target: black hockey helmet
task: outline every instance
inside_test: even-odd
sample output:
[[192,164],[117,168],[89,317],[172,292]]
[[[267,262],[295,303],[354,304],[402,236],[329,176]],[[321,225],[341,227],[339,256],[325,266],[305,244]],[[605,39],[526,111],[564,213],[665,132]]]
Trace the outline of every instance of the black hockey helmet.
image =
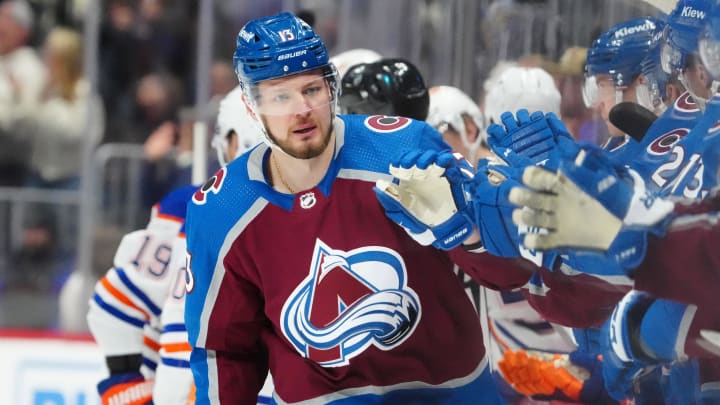
[[340,112],[347,114],[388,115],[402,116],[424,121],[427,117],[429,106],[429,93],[422,76],[417,68],[407,60],[398,58],[385,58],[376,62],[359,64],[350,67],[341,80],[341,87],[339,101]]

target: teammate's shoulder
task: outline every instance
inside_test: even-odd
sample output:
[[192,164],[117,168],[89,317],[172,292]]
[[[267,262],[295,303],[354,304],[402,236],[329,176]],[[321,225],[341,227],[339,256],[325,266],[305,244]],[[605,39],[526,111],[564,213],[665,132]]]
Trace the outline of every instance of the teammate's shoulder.
[[172,215],[179,217],[184,218],[187,204],[192,196],[198,188],[196,185],[188,185],[180,187],[173,190],[163,197],[158,203],[158,209],[160,213]]
[[433,128],[425,122],[399,116],[375,115],[344,115],[339,117],[344,121],[346,143],[351,144],[356,148],[381,149],[381,151],[420,148],[426,149],[445,148],[441,135]]
[[661,118],[676,119],[684,120],[685,119],[691,120],[697,117],[702,112],[690,92],[687,91],[682,94],[673,102],[672,107],[665,112]]
[[347,129],[350,129],[353,134],[366,135],[376,135],[380,134],[391,135],[404,135],[413,134],[424,131],[429,126],[423,121],[419,121],[409,118],[400,116],[378,115],[361,115],[351,114],[349,115],[340,115],[339,118],[343,120]]
[[366,170],[385,174],[390,163],[397,154],[407,150],[418,149],[448,149],[439,133],[423,121],[419,121],[404,117],[377,115],[370,116],[364,115],[344,115],[338,117],[342,120],[344,127],[341,138],[342,147],[342,164],[345,169]]

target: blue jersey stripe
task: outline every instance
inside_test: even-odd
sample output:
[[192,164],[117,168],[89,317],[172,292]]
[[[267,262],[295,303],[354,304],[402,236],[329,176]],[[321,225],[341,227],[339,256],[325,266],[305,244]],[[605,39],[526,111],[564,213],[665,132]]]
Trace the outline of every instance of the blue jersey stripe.
[[134,326],[141,328],[145,325],[145,320],[138,319],[130,316],[124,313],[118,309],[102,300],[102,298],[96,293],[93,298],[96,303],[104,310],[119,319]]
[[157,367],[157,363],[145,357],[143,357],[142,363],[149,368],[154,371],[155,371]]
[[163,327],[163,331],[164,333],[175,332],[184,332],[187,330],[185,324],[181,323],[178,323],[174,324],[168,324]]
[[163,364],[172,367],[190,369],[190,363],[189,361],[170,358],[163,357],[161,360]]
[[131,292],[142,301],[149,310],[156,316],[157,316],[161,313],[161,309],[152,302],[147,295],[140,290],[136,285],[134,285],[125,272],[122,268],[114,268],[120,279]]

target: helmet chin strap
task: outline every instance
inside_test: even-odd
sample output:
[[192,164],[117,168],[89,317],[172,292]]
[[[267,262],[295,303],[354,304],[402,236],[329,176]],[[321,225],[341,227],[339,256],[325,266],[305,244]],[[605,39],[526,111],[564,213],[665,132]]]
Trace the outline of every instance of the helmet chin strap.
[[636,96],[636,100],[639,105],[646,108],[651,111],[655,111],[657,108],[653,105],[652,98],[650,95],[650,91],[647,84],[641,83],[636,86],[635,90]]
[[623,95],[624,91],[621,89],[615,88],[615,101],[616,105],[622,102],[623,102]]

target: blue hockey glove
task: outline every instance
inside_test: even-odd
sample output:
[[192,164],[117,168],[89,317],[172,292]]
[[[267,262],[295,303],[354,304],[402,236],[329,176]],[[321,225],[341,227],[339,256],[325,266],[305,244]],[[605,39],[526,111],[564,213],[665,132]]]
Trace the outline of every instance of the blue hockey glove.
[[603,369],[607,389],[616,399],[631,396],[638,386],[638,377],[663,364],[679,360],[681,356],[677,352],[678,341],[683,338],[682,327],[687,305],[663,299],[656,299],[646,293],[633,290],[628,293],[617,305],[606,326],[608,343],[604,355],[606,365]]
[[543,231],[538,229],[515,225],[512,220],[512,212],[517,206],[508,200],[509,191],[516,187],[523,187],[519,181],[523,168],[533,165],[530,160],[516,154],[509,149],[504,152],[504,161],[494,158],[479,160],[476,174],[471,187],[473,210],[483,246],[487,251],[494,255],[504,257],[522,257],[533,262],[538,266],[543,265],[551,267],[556,255],[525,248],[520,242],[525,234]]
[[553,134],[543,113],[538,111],[530,115],[526,109],[519,109],[514,116],[511,112],[506,112],[501,115],[502,124],[491,124],[487,129],[489,147],[501,158],[505,149],[509,149],[521,156],[530,160],[534,163],[538,163],[548,158],[550,152],[554,147]]
[[503,159],[508,149],[522,157],[528,159],[534,164],[546,167],[551,170],[555,170],[559,163],[563,151],[572,151],[576,148],[574,140],[565,126],[553,113],[544,114],[538,111],[530,115],[526,109],[517,110],[516,116],[509,112],[503,113],[501,117],[503,125],[493,124],[488,127],[488,144],[496,155]]
[[469,195],[465,190],[473,178],[473,168],[461,155],[446,152],[413,150],[402,154],[390,164],[390,172],[395,178],[393,182],[378,180],[374,189],[377,197],[389,218],[404,228],[413,239],[426,246],[431,244],[439,249],[450,250],[462,244],[472,233],[474,229],[472,205],[468,203]]
[[[478,163],[478,168],[472,186],[472,198],[473,210],[483,246],[491,254],[504,257],[519,257],[519,233],[518,228],[512,221],[512,210],[517,207],[508,201],[508,196],[512,188],[520,186],[519,177],[522,173],[520,169],[487,159],[481,159]],[[515,163],[519,163],[522,158],[518,158]],[[526,164],[530,164],[528,160]]]
[[146,380],[142,374],[138,372],[128,372],[130,373],[115,374],[101,381],[97,387],[103,405],[139,405],[152,404],[153,380]]

